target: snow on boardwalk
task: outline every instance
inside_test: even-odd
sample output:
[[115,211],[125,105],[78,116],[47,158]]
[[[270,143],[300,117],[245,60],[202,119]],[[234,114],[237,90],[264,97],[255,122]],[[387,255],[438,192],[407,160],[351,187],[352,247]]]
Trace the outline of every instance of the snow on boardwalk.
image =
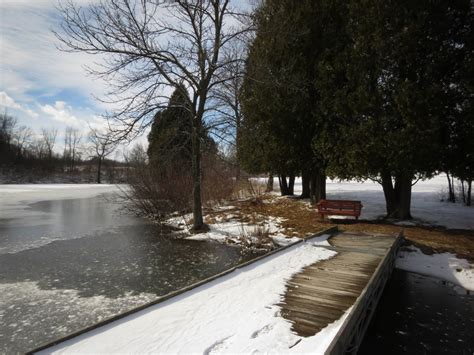
[[161,303],[45,350],[44,353],[157,353],[203,353],[208,354],[213,352],[240,353],[263,352],[302,352],[323,353],[343,322],[344,316],[312,337],[302,338],[291,331],[292,324],[280,315],[280,307],[276,305],[282,300],[286,282],[305,267],[319,261],[331,258],[338,253],[334,251],[315,246],[314,240],[294,245],[285,250],[246,266],[204,285]]

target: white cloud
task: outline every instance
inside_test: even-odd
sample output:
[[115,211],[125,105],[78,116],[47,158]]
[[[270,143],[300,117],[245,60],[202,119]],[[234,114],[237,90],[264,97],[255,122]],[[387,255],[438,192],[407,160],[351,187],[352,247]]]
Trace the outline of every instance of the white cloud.
[[2,106],[8,108],[21,109],[21,106],[15,102],[13,98],[10,97],[7,93],[2,91],[1,93],[0,91],[0,106]]
[[48,115],[53,119],[64,124],[78,128],[82,128],[80,127],[85,123],[72,114],[72,108],[66,105],[65,101],[56,101],[54,106],[48,104],[44,105],[39,105],[42,112]]
[[92,65],[99,58],[83,53],[66,53],[59,51],[56,47],[59,43],[51,30],[59,28],[59,18],[55,8],[56,0],[14,1],[1,0],[0,5],[0,57],[0,89],[11,93],[23,102],[36,99],[32,96],[31,91],[40,92],[42,96],[55,95],[66,89],[76,90],[85,97],[89,97],[93,94],[100,97],[105,93],[105,83],[100,80],[94,80],[86,75],[83,65]]
[[29,108],[23,106],[18,103],[4,91],[0,91],[0,106],[3,107],[21,111],[27,114],[31,117],[36,118],[38,117],[38,113],[35,112]]

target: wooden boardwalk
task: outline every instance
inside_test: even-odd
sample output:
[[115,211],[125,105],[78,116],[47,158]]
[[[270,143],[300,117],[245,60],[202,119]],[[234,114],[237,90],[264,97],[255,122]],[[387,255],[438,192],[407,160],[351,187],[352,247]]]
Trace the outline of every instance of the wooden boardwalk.
[[351,353],[357,349],[385,284],[390,275],[401,238],[397,236],[377,235],[361,233],[337,233],[328,240],[332,247],[324,247],[337,251],[337,255],[330,259],[312,264],[291,278],[287,283],[287,288],[280,306],[284,317],[292,323],[292,330],[299,335],[306,337],[313,336],[327,326],[340,318],[351,306],[353,307],[345,322],[328,350],[328,353]]

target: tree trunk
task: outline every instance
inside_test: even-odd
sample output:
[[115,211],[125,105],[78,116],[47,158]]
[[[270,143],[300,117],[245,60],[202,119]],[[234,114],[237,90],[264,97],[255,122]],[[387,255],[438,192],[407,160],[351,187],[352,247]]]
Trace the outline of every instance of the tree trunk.
[[318,171],[311,176],[310,181],[310,194],[311,204],[315,205],[317,203],[322,199],[326,199],[326,176],[324,172]]
[[462,199],[463,203],[466,203],[466,198],[465,185],[465,181],[461,179],[461,187]]
[[411,202],[412,180],[412,175],[408,173],[399,174],[395,178],[395,184],[393,186],[392,177],[389,173],[385,172],[381,173],[382,185],[386,203],[387,217],[404,220],[411,219]]
[[412,219],[411,212],[411,203],[412,181],[412,176],[408,174],[403,174],[400,178],[399,184],[398,195],[397,201],[398,201],[397,211],[395,217],[402,220]]
[[302,192],[300,196],[301,199],[310,198],[310,175],[307,171],[303,171],[302,174]]
[[386,203],[386,208],[387,216],[391,216],[394,212],[396,210],[396,206],[395,191],[393,186],[392,177],[389,173],[383,172],[381,174],[382,186]]
[[293,174],[292,173],[289,177],[288,194],[290,195],[294,195],[294,191],[295,175]]
[[448,172],[446,172],[448,183],[448,187],[449,191],[448,192],[448,201],[453,203],[455,202],[455,198],[454,189],[453,183]]
[[279,175],[279,182],[281,194],[281,196],[284,196],[289,195],[289,190],[286,178],[286,175]]
[[97,178],[97,183],[100,184],[101,184],[101,172],[102,162],[102,158],[99,157],[98,165]]
[[200,125],[198,117],[193,119],[192,136],[192,166],[193,188],[193,230],[196,231],[202,230],[204,228],[204,224],[202,211],[201,194],[201,158]]
[[471,199],[472,185],[472,181],[470,178],[467,183],[468,185],[466,200],[466,204],[467,206],[471,206]]
[[273,191],[274,179],[273,174],[270,173],[267,181],[266,192],[271,192]]

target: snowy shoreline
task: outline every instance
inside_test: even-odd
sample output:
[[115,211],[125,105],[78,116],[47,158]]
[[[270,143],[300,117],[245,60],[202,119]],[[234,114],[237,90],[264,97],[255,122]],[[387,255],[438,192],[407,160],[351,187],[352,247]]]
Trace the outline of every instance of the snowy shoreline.
[[403,270],[433,277],[450,282],[461,287],[466,290],[470,291],[474,291],[474,269],[467,260],[456,257],[454,254],[446,252],[444,253],[435,253],[431,255],[424,254],[419,248],[412,246],[408,246],[401,249],[396,260],[396,267]]

